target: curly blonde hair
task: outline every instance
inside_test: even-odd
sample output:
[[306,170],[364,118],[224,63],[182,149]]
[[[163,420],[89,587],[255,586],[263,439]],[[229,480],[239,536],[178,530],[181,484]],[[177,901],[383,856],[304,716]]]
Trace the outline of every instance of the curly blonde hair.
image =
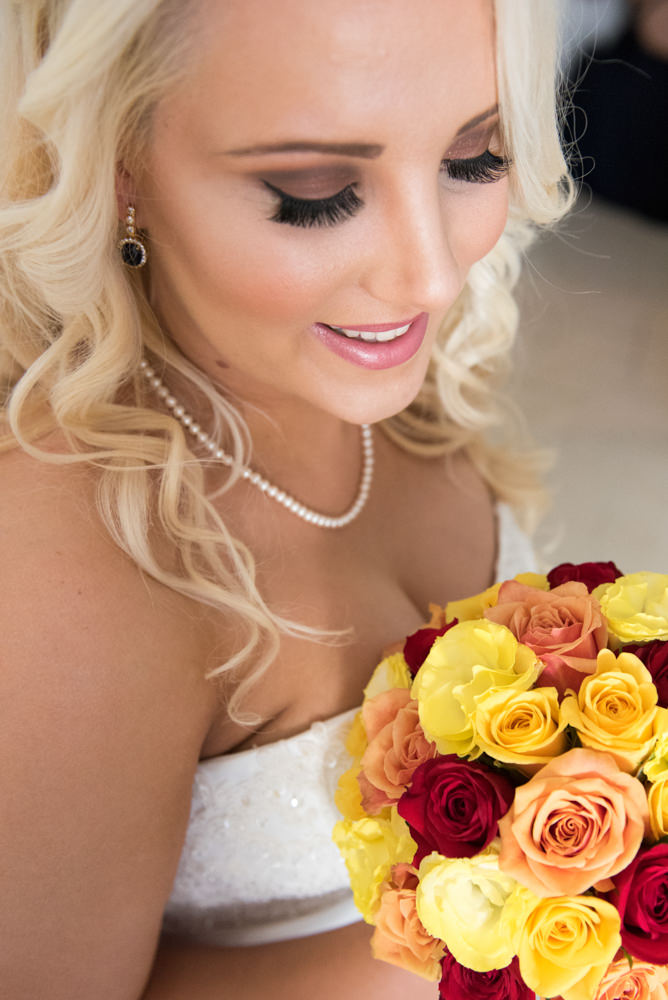
[[[20,446],[41,461],[90,463],[99,470],[98,507],[115,541],[141,568],[166,586],[231,616],[245,628],[238,650],[213,674],[222,674],[253,659],[254,666],[233,694],[229,710],[238,713],[246,688],[273,660],[282,633],[316,636],[320,633],[285,619],[267,606],[256,585],[253,554],[231,534],[206,492],[204,464],[196,455],[181,424],[170,414],[155,411],[138,370],[143,353],[158,361],[162,371],[176,371],[210,408],[210,428],[235,459],[226,486],[233,485],[250,453],[249,433],[238,411],[163,333],[149,304],[141,278],[124,271],[117,252],[118,226],[115,190],[117,163],[138,164],[149,140],[153,108],[187,71],[192,3],[169,0],[0,0],[0,449]],[[504,420],[504,405],[495,387],[515,336],[517,312],[512,292],[524,252],[537,228],[555,223],[569,207],[573,194],[558,136],[555,4],[550,0],[496,0],[499,100],[506,147],[512,160],[510,215],[497,246],[471,269],[466,285],[442,327],[422,391],[407,409],[383,423],[384,431],[404,449],[427,455],[467,450],[497,495],[519,504],[536,484],[529,461],[485,437]],[[61,433],[68,446],[58,453],[40,447],[40,439],[51,430]],[[157,553],[172,552],[169,564]]]

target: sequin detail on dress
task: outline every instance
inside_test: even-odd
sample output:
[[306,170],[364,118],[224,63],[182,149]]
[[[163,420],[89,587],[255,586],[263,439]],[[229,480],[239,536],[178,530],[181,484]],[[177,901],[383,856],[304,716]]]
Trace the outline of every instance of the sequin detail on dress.
[[250,750],[203,761],[196,771],[188,833],[165,919],[165,929],[205,942],[234,945],[308,935],[320,930],[320,914],[328,912],[328,930],[332,921],[346,924],[359,917],[351,903],[346,870],[331,837],[333,825],[340,818],[333,801],[338,778],[350,762],[343,744],[356,710],[314,724],[304,733]]

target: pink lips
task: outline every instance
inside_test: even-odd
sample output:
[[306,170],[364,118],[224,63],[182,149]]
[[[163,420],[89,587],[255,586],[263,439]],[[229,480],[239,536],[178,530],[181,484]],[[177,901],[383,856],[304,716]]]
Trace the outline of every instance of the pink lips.
[[402,364],[411,359],[418,351],[424,339],[429,317],[429,313],[423,312],[411,320],[386,324],[371,324],[361,327],[346,325],[346,329],[362,332],[379,333],[399,328],[410,323],[409,328],[404,334],[389,342],[371,342],[348,338],[343,334],[337,333],[328,326],[318,323],[314,324],[311,329],[324,345],[334,353],[356,365],[374,370],[388,369]]

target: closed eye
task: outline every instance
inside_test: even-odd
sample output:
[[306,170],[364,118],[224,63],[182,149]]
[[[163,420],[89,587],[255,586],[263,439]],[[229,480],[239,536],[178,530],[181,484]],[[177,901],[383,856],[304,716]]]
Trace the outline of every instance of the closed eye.
[[446,159],[442,161],[441,169],[450,179],[472,183],[492,183],[504,177],[509,171],[511,164],[509,159],[493,154],[489,149],[475,157],[468,158]]
[[336,194],[325,198],[309,199],[298,198],[283,191],[265,180],[264,184],[278,199],[278,207],[270,219],[276,222],[301,227],[333,226],[353,216],[363,206],[363,202],[356,192],[353,184],[349,184]]
[[[284,191],[264,179],[263,184],[278,198],[278,205],[270,220],[278,223],[305,228],[334,226],[352,217],[363,207],[364,203],[357,193],[354,184],[348,184],[342,190],[326,198],[306,199],[296,197]],[[508,173],[512,162],[487,150],[476,157],[443,159],[440,170],[452,180],[478,184],[491,183],[499,180]]]

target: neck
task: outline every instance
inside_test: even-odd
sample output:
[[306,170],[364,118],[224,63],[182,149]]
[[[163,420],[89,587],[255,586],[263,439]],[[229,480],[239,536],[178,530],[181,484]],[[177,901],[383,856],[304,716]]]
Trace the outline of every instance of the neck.
[[[359,428],[302,400],[275,396],[268,405],[267,399],[235,401],[249,429],[252,443],[249,465],[254,472],[319,512],[337,514],[347,511],[359,493],[360,479],[364,464],[364,438]],[[192,390],[180,392],[175,379],[162,390],[163,394],[168,390],[207,435],[211,430]],[[181,419],[182,411],[173,404],[175,416]],[[149,367],[148,376],[153,374]]]

